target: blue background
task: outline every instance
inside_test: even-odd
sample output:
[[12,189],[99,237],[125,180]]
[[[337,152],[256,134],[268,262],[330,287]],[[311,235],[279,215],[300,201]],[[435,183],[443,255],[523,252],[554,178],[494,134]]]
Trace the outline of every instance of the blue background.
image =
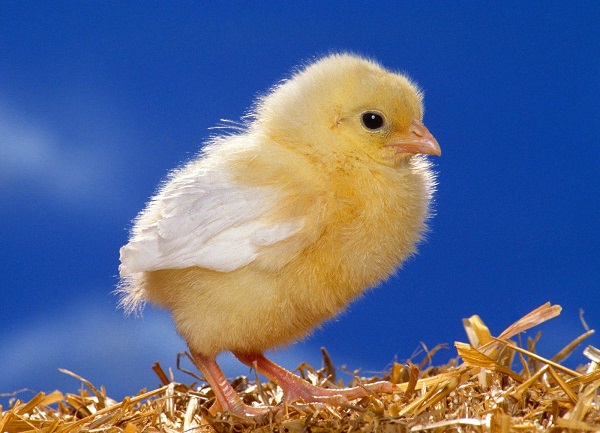
[[[549,357],[583,331],[579,308],[591,327],[600,327],[600,202],[599,197],[600,137],[600,2],[585,2],[362,2],[359,8],[344,2],[199,2],[6,2],[0,6],[0,393],[21,389],[74,391],[80,384],[57,371],[59,367],[73,370],[118,398],[159,383],[150,367],[157,358],[165,368],[175,367],[176,352],[186,349],[165,312],[148,308],[142,318],[123,317],[111,292],[117,283],[118,248],[126,242],[129,224],[168,171],[194,155],[220,118],[239,119],[256,96],[284,77],[295,66],[329,52],[347,50],[376,58],[387,67],[407,72],[425,90],[425,123],[441,144],[444,156],[434,159],[440,180],[430,238],[395,277],[367,295],[304,341],[273,354],[274,359],[292,369],[304,360],[320,366],[319,346],[327,346],[335,363],[368,373],[384,370],[394,358],[404,362],[423,344],[449,343],[450,349],[435,356],[434,363],[443,363],[455,355],[454,340],[467,341],[460,319],[478,313],[495,334],[546,300],[564,306],[562,315],[545,326],[538,351]],[[249,372],[226,355],[220,359],[228,375]],[[573,366],[584,361],[580,347],[567,363]],[[600,346],[597,335],[587,342]],[[179,380],[192,380],[176,371]]]

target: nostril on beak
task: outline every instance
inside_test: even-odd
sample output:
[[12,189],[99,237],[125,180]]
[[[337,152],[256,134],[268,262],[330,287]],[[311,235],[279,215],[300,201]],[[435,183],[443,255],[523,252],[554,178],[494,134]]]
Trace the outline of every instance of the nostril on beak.
[[414,119],[413,120],[409,128],[409,133],[418,137],[423,137],[423,130],[422,126],[423,126],[418,120]]

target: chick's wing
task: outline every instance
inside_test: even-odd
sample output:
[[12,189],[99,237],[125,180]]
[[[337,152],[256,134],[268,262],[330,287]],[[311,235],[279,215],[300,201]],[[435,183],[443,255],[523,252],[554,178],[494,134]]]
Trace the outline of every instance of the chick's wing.
[[130,242],[121,249],[121,263],[120,272],[122,277],[140,272],[162,269],[175,269],[196,266],[223,272],[228,272],[253,262],[258,256],[261,248],[272,246],[297,234],[305,226],[305,220],[302,216],[274,219],[278,205],[283,198],[282,193],[273,187],[261,187],[241,185],[232,180],[225,170],[209,168],[200,170],[185,170],[175,175],[148,207],[139,219]]

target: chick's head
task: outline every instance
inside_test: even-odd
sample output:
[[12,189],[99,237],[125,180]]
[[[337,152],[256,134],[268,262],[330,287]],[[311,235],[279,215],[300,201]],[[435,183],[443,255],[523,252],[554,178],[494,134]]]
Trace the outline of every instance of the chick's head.
[[403,75],[391,72],[372,61],[348,54],[335,54],[321,59],[308,66],[274,88],[270,94],[259,100],[256,108],[254,125],[275,142],[293,148],[299,152],[327,160],[345,158],[374,160],[385,165],[397,165],[415,153],[440,155],[440,147],[421,122],[423,114],[422,95],[416,85]]

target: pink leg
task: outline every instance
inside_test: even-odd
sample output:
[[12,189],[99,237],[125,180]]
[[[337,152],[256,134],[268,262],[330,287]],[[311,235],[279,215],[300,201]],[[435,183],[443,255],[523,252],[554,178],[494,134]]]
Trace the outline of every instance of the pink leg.
[[233,353],[237,358],[245,364],[255,368],[261,373],[280,386],[284,392],[286,401],[291,403],[296,401],[313,402],[320,402],[334,404],[346,403],[351,400],[357,399],[375,393],[392,393],[396,386],[390,382],[382,381],[351,388],[333,389],[326,389],[313,385],[287,370],[269,360],[264,355]]
[[276,409],[269,407],[258,408],[246,405],[240,398],[228,381],[216,362],[215,357],[207,357],[197,352],[192,352],[192,358],[197,368],[201,371],[213,390],[216,396],[216,404],[209,410],[213,415],[219,411],[219,404],[221,409],[242,418],[251,418],[263,416]]

